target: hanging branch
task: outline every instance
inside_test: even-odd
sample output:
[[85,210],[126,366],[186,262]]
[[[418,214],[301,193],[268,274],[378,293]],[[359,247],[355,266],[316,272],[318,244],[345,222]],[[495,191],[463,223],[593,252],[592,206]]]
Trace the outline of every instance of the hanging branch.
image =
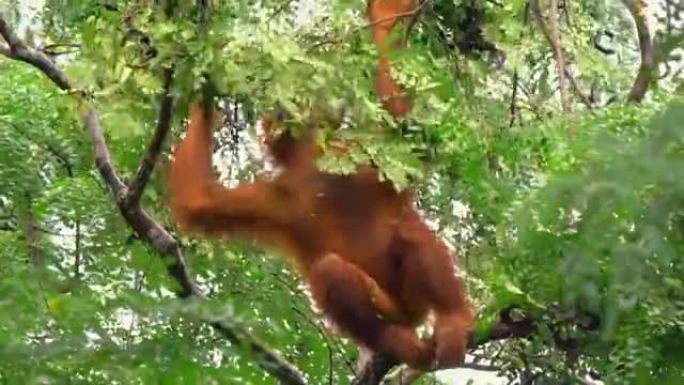
[[638,72],[628,96],[628,102],[638,103],[642,101],[648,89],[651,82],[655,66],[653,40],[648,27],[647,16],[647,4],[646,0],[624,0],[634,20],[636,26],[641,58],[641,63]]
[[[78,89],[74,83],[43,53],[27,46],[9,26],[5,19],[0,14],[0,34],[7,44],[0,44],[0,54],[12,59],[27,63],[38,69],[55,83],[61,89],[78,96],[85,128],[93,143],[96,167],[107,186],[110,190],[123,217],[140,239],[148,243],[166,263],[168,274],[180,285],[176,292],[179,298],[204,298],[202,293],[190,275],[179,244],[176,239],[141,206],[139,199],[130,199],[130,188],[125,184],[114,166],[100,123],[97,111]],[[297,368],[237,324],[231,318],[219,321],[212,321],[208,323],[231,342],[246,349],[253,354],[261,367],[285,385],[305,385],[306,381]],[[168,128],[164,123],[165,117],[160,113],[157,129],[148,150],[161,151],[161,139]],[[148,171],[140,171],[136,184],[142,189],[146,181]],[[154,162],[148,163],[143,161],[140,169],[148,169],[151,173]],[[153,159],[158,158],[158,154],[147,154]],[[161,99],[166,101],[169,95],[163,94]]]

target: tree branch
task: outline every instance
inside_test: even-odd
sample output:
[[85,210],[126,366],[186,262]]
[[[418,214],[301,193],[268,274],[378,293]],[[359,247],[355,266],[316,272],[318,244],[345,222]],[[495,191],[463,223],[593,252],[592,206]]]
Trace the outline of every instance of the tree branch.
[[650,32],[648,26],[646,13],[647,9],[647,4],[646,0],[624,0],[626,5],[634,19],[636,26],[640,50],[641,62],[638,72],[628,96],[628,101],[635,103],[641,102],[645,96],[651,82],[655,66],[653,40]]
[[3,55],[13,59],[25,62],[37,68],[52,80],[60,89],[67,90],[75,89],[70,82],[66,75],[55,67],[45,54],[27,47],[19,38],[0,14],[0,34],[5,40],[8,46],[3,46],[0,51]]
[[566,66],[565,70],[565,74],[570,83],[572,89],[574,93],[590,111],[594,108],[590,98],[582,91],[577,82],[575,78],[570,72]]
[[[167,263],[167,272],[179,285],[176,294],[181,298],[204,298],[202,293],[190,275],[179,244],[175,238],[150,216],[137,200],[126,199],[129,195],[129,190],[118,174],[112,162],[109,150],[104,137],[96,109],[80,94],[78,99],[82,108],[82,117],[88,134],[93,142],[96,166],[104,181],[110,190],[123,217],[139,237],[150,245]],[[284,384],[293,385],[305,385],[306,381],[298,369],[258,340],[248,332],[233,322],[225,321],[218,322],[213,321],[208,323],[234,344],[246,347],[256,358],[261,367]],[[76,88],[74,83],[44,54],[29,47],[23,43],[0,14],[0,35],[8,44],[7,49],[0,52],[10,58],[30,64],[50,78],[61,89],[72,93]],[[157,137],[163,135],[162,128],[152,141],[164,142]],[[163,125],[163,120],[160,112],[158,127]],[[149,171],[140,172],[146,174],[151,171],[155,164],[151,162]],[[151,143],[148,148],[154,148],[157,144]],[[146,178],[141,177],[139,184]]]
[[38,234],[38,224],[33,211],[31,197],[28,197],[26,211],[26,222],[24,232],[27,245],[30,257],[30,263],[35,267],[45,267],[45,261],[43,253],[40,246],[40,238]]
[[152,172],[156,164],[163,145],[170,130],[174,100],[170,92],[173,76],[173,69],[166,69],[164,72],[164,82],[156,128],[152,138],[148,145],[147,151],[143,156],[134,178],[129,185],[129,190],[126,198],[127,204],[132,205],[137,204],[148,182]]
[[[341,41],[347,40],[351,36],[364,30],[371,28],[376,25],[392,20],[412,16],[418,17],[429,1],[422,1],[413,9],[409,11],[394,14],[372,21],[360,26],[356,27],[345,33],[345,36],[341,38],[325,39],[312,44],[311,46],[307,48],[307,52],[311,52],[320,47],[331,44],[336,44]],[[408,37],[404,34],[404,40]]]
[[[519,88],[520,88],[519,81],[520,81],[519,74],[517,67],[514,70],[512,78],[512,87],[511,98],[509,108],[509,128],[512,128],[519,114],[518,101],[517,103]],[[530,4],[528,1],[523,9],[523,26],[527,27],[529,20],[530,8]],[[520,39],[524,38],[524,33],[525,29],[522,29],[519,35]],[[520,121],[522,124],[522,116],[520,116]]]
[[[517,307],[510,307],[501,311],[498,319],[486,332],[479,334],[471,333],[467,345],[468,350],[473,350],[488,343],[507,339],[524,338],[530,337],[536,331],[542,317],[524,314],[515,311]],[[399,362],[385,355],[375,353],[369,361],[360,371],[352,385],[379,385],[385,377]],[[600,324],[600,320],[595,315],[575,312],[565,313],[554,311],[554,316],[559,319],[561,323],[571,323],[586,331],[597,330]],[[421,373],[412,372],[406,377],[413,380],[419,377]],[[465,363],[462,367],[479,368],[477,364]]]
[[563,50],[560,39],[560,33],[558,23],[559,14],[558,11],[558,0],[550,0],[548,13],[549,19],[548,26],[544,20],[539,0],[531,0],[531,6],[542,31],[550,46],[556,63],[559,81],[559,86],[561,98],[561,104],[564,112],[570,112],[570,106],[566,91],[566,67]]
[[352,385],[379,385],[387,374],[390,371],[400,363],[398,361],[388,356],[378,353],[373,353],[372,357],[364,367],[358,372],[357,376],[352,383]]
[[[487,343],[510,338],[524,338],[530,336],[535,330],[535,322],[529,318],[522,318],[519,320],[513,320],[508,314],[508,312],[502,312],[501,319],[496,323],[485,333],[479,336],[471,333],[468,343],[468,349],[473,350]],[[379,385],[385,377],[393,368],[399,364],[397,360],[382,354],[374,353],[369,363],[362,368],[352,384],[355,385]],[[420,373],[411,373],[410,378],[418,377]]]
[[[539,0],[531,0],[531,6],[542,31],[552,49],[553,54],[556,61],[558,70],[563,72],[562,76],[559,74],[559,79],[562,102],[568,103],[567,96],[563,96],[565,88],[564,83],[566,78],[569,82],[573,92],[588,109],[592,110],[594,106],[591,100],[581,89],[578,83],[566,65],[564,57],[564,49],[560,40],[560,33],[557,29],[559,25],[555,24],[557,34],[553,34],[554,28],[546,25],[539,4]],[[568,112],[570,105],[564,106],[564,112]],[[556,18],[552,17],[552,20],[557,20],[557,11]],[[557,39],[553,37],[557,35]]]

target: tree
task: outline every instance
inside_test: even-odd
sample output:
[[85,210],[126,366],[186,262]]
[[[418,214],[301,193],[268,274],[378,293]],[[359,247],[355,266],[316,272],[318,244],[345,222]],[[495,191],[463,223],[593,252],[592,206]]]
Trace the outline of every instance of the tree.
[[[320,166],[342,173],[371,158],[397,186],[417,185],[422,209],[459,252],[480,317],[466,367],[495,369],[512,384],[560,384],[581,382],[589,371],[599,374],[604,382],[622,384],[680,383],[684,374],[684,359],[677,348],[684,342],[682,179],[684,139],[678,127],[684,108],[676,52],[683,35],[681,6],[663,1],[657,25],[647,25],[645,3],[545,2],[426,1],[417,9],[407,34],[410,48],[397,58],[397,74],[413,93],[416,105],[411,124],[381,135],[376,126],[393,124],[375,102],[369,70],[374,53],[359,13],[361,2],[325,2],[303,23],[297,2],[140,2],[47,1],[39,14],[41,29],[20,38],[8,8],[0,19],[1,84],[0,89],[0,303],[0,379],[7,383],[196,383],[377,384],[395,364],[380,355],[357,371],[357,350],[331,332],[310,307],[305,289],[284,265],[248,244],[188,239],[171,227],[164,202],[163,171],[169,152],[168,137],[182,132],[188,98],[202,72],[211,73],[223,98],[227,115],[216,145],[226,183],[255,174],[262,161],[254,146],[257,116],[277,104],[298,111],[342,111],[351,125],[343,134],[360,145],[350,154],[325,156]],[[335,132],[331,131],[326,145],[334,145]],[[415,373],[397,373],[409,380]]]

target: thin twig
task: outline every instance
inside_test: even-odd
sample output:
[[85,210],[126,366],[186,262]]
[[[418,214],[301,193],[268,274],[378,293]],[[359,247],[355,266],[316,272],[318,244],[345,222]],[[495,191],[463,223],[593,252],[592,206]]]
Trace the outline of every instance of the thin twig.
[[274,10],[272,14],[268,17],[267,22],[268,23],[269,23],[276,17],[281,13],[285,11],[294,1],[295,0],[285,0],[283,4],[282,4]]
[[395,19],[414,15],[419,13],[427,3],[427,1],[423,1],[417,6],[413,9],[409,11],[399,13],[392,15],[373,21],[355,29],[356,30],[360,30],[364,29],[369,28],[378,24]]
[[512,128],[515,122],[517,115],[518,115],[517,98],[519,86],[518,87],[519,79],[519,75],[517,70],[515,70],[513,75],[512,82],[512,90],[510,103],[509,110],[509,128]]
[[[510,117],[509,122],[509,128],[512,128],[518,115],[519,110],[517,101],[520,84],[519,73],[517,67],[514,71],[512,81],[512,89],[510,105],[509,110]],[[527,27],[529,20],[530,9],[530,4],[528,1],[523,9],[523,26]],[[523,39],[525,33],[525,29],[523,28],[520,33],[519,39]],[[522,120],[522,116],[520,116],[520,120]]]
[[581,89],[577,83],[576,79],[570,72],[566,66],[565,71],[566,76],[569,81],[574,93],[582,102],[589,110],[593,110],[593,105],[590,97],[585,94]]
[[40,245],[40,240],[38,234],[38,226],[37,221],[33,212],[32,200],[29,196],[27,200],[26,214],[25,235],[25,239],[29,252],[31,265],[36,268],[41,268],[45,267],[45,260]]
[[407,25],[404,36],[404,45],[408,39],[408,36],[410,36],[411,32],[415,26],[424,10],[428,8],[426,6],[430,0],[421,0],[418,6],[418,11],[413,14],[410,20]]

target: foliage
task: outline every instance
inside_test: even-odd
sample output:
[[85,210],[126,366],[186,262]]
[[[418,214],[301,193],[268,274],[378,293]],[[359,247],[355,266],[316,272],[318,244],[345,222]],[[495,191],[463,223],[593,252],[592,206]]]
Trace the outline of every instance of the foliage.
[[[547,308],[555,306],[599,313],[602,321],[600,333],[582,347],[584,358],[593,365],[605,368],[607,378],[615,382],[632,383],[648,383],[665,380],[659,376],[682,376],[681,360],[671,356],[669,345],[681,332],[684,310],[682,299],[682,200],[681,167],[684,138],[676,123],[684,117],[684,105],[680,99],[658,114],[648,126],[647,134],[631,139],[623,133],[603,133],[598,141],[600,146],[589,162],[579,170],[562,173],[546,186],[528,195],[513,219],[517,234],[503,237],[501,250],[493,274],[507,277],[506,283],[519,290],[517,294],[536,306]],[[491,296],[499,301],[510,296],[511,287],[498,287]],[[543,354],[544,345],[533,345],[533,350]],[[589,338],[575,330],[581,338]]]
[[[215,1],[210,9],[198,9],[194,2],[45,1],[39,46],[75,48],[66,55],[54,54],[59,65],[81,86],[98,108],[113,161],[122,175],[132,178],[153,134],[165,69],[174,68],[174,139],[182,132],[187,103],[200,86],[202,73],[210,73],[230,113],[218,138],[221,149],[235,155],[221,170],[231,184],[236,174],[249,179],[258,167],[251,160],[258,115],[280,105],[292,112],[299,127],[316,118],[343,116],[348,128],[327,127],[324,147],[343,137],[359,145],[343,157],[328,154],[320,162],[328,170],[347,172],[371,158],[397,186],[415,185],[422,209],[459,253],[468,275],[470,292],[481,313],[477,332],[486,333],[501,310],[515,305],[538,320],[538,329],[529,339],[510,339],[486,345],[481,351],[511,384],[574,384],[590,370],[600,373],[606,384],[680,384],[684,375],[684,266],[684,139],[680,125],[684,117],[681,79],[669,75],[655,81],[648,100],[642,105],[623,105],[640,59],[631,19],[619,2],[566,2],[562,22],[563,43],[580,89],[592,94],[592,112],[575,96],[570,114],[561,114],[553,58],[525,1],[432,1],[411,31],[409,49],[395,56],[396,73],[414,97],[414,114],[400,129],[381,109],[373,94],[372,71],[376,54],[367,35],[362,2],[323,2],[306,21],[297,16],[297,1]],[[201,303],[174,298],[174,284],[157,253],[127,226],[95,168],[92,147],[78,119],[76,103],[28,65],[0,58],[0,245],[0,382],[10,384],[178,383],[275,384],[239,346],[232,346],[200,319],[205,315],[242,323],[300,368],[312,384],[349,382],[355,371],[356,350],[343,339],[324,330],[297,278],[283,262],[247,243],[188,238],[172,229],[165,204],[164,171],[168,148],[143,195],[145,207],[181,241],[192,272],[212,299]],[[656,32],[665,64],[680,36],[663,27]],[[593,43],[606,32],[605,24],[613,27],[610,47],[625,54],[605,55]],[[601,319],[599,329],[583,328],[569,321],[587,312]],[[492,62],[501,51],[507,59],[501,67]],[[173,12],[161,5],[177,3]]]

